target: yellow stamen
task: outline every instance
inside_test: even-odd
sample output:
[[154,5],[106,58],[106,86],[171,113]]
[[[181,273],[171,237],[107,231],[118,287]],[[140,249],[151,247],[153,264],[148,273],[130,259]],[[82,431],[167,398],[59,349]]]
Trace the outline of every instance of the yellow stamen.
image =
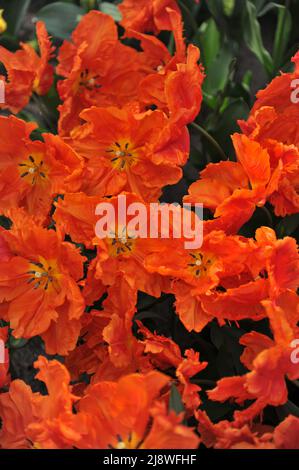
[[42,183],[47,177],[47,169],[43,161],[43,155],[40,154],[30,155],[27,160],[24,161],[18,164],[19,168],[20,177],[24,179],[28,184],[34,185],[38,183]]
[[29,265],[29,269],[27,273],[29,277],[28,283],[34,283],[33,285],[34,289],[40,288],[46,291],[54,291],[58,292],[60,288],[59,281],[61,277],[56,260],[47,260],[43,257],[39,257],[39,262],[31,262]]
[[131,167],[137,163],[138,158],[138,154],[136,150],[133,146],[128,140],[129,139],[126,139],[113,143],[106,151],[110,158],[111,163],[113,168],[119,171],[127,170]]
[[190,261],[188,264],[189,271],[195,276],[197,277],[201,277],[207,274],[208,271],[214,262],[214,257],[208,254],[199,252],[194,252],[190,253]]
[[135,238],[130,236],[127,232],[126,226],[121,231],[121,236],[117,232],[111,234],[111,237],[106,239],[108,245],[108,249],[110,256],[117,257],[121,255],[125,255],[127,256],[132,254],[136,240]]

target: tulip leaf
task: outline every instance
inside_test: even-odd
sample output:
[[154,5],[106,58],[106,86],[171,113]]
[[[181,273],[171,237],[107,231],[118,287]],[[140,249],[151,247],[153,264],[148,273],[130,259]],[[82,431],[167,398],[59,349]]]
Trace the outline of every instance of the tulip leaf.
[[217,93],[223,91],[225,87],[228,82],[230,74],[230,69],[232,62],[234,58],[232,48],[230,43],[224,43],[219,52],[215,58],[206,69],[206,77],[203,84],[203,89],[208,105],[213,108],[215,105],[217,97]]
[[223,10],[226,16],[230,17],[234,11],[235,5],[236,0],[223,0]]
[[291,33],[292,25],[292,18],[289,10],[284,6],[278,5],[278,19],[275,37],[273,51],[273,56],[274,68],[278,69],[280,65],[282,65],[283,60],[285,52],[286,52]]
[[28,339],[22,338],[15,338],[14,336],[10,336],[9,343],[10,347],[14,348],[15,349],[19,349],[23,347],[28,343]]
[[169,410],[172,410],[176,412],[176,414],[178,414],[184,411],[184,406],[182,401],[181,396],[177,388],[174,384],[172,384],[170,392],[169,406]]
[[233,152],[233,147],[232,142],[230,136],[235,132],[239,132],[238,120],[247,119],[249,112],[249,108],[245,101],[241,98],[237,98],[235,99],[231,99],[219,118],[217,126],[213,132],[213,136],[221,146],[227,155],[231,156]]
[[264,67],[269,76],[271,76],[273,71],[273,62],[271,57],[268,51],[264,48],[260,25],[257,19],[257,11],[255,6],[250,0],[246,0],[243,20],[244,36],[245,42],[249,49],[253,52]]
[[110,16],[116,21],[118,22],[121,21],[122,17],[122,16],[119,9],[118,9],[117,5],[112,4],[107,2],[102,2],[99,7],[100,10],[104,13]]
[[208,21],[204,22],[198,30],[194,40],[200,48],[202,56],[202,60],[205,67],[209,67],[213,60],[215,59],[219,52],[221,43],[221,36],[216,24],[213,18],[210,18]]
[[85,13],[84,9],[72,4],[61,2],[57,2],[46,5],[36,14],[37,19],[45,22],[48,32],[54,37],[61,39],[68,39],[75,28],[78,24],[81,18]]
[[222,0],[210,0],[207,2],[207,6],[209,9],[214,18],[219,21],[223,15],[224,11],[223,4]]

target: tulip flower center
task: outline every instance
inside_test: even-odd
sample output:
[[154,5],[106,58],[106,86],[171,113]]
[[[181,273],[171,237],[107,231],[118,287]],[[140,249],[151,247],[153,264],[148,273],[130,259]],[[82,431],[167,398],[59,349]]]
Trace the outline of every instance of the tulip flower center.
[[101,88],[101,85],[98,83],[99,75],[95,75],[87,69],[84,69],[80,74],[79,83],[79,87],[83,87],[89,90],[90,91]]
[[123,141],[121,142],[116,142],[108,149],[105,151],[111,156],[111,163],[114,169],[116,169],[120,171],[127,170],[137,162],[137,155],[136,151],[131,143],[127,141]]
[[120,436],[118,436],[118,442],[114,448],[117,449],[136,449],[138,448],[140,443],[140,439],[135,432],[131,432],[128,437],[124,438],[123,438]]
[[109,249],[110,256],[116,257],[120,255],[130,255],[134,248],[136,238],[130,236],[127,232],[126,226],[122,230],[120,235],[117,233],[111,234],[111,237],[107,238],[108,245]]
[[27,283],[34,283],[34,289],[40,288],[46,291],[51,290],[59,291],[59,279],[61,275],[58,269],[56,260],[47,260],[41,257],[39,262],[31,262],[29,266],[29,270],[27,273],[30,277]]
[[28,159],[19,164],[20,177],[25,179],[29,184],[33,185],[40,182],[46,178],[46,169],[41,155],[36,155],[34,156],[30,155]]
[[188,267],[191,272],[194,276],[198,277],[202,276],[206,274],[213,263],[213,259],[208,255],[200,252],[194,252],[190,253],[190,262],[188,263]]

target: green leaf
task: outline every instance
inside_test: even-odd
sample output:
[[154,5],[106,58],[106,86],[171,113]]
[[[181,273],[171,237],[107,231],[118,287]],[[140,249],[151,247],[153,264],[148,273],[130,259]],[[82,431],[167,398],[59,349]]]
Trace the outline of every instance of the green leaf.
[[203,90],[206,95],[206,101],[209,106],[213,108],[215,107],[217,97],[217,93],[223,91],[225,87],[228,82],[230,75],[230,67],[233,60],[233,53],[232,48],[230,43],[224,43],[219,52],[216,58],[211,62],[210,66],[206,68],[206,78],[203,84]]
[[40,10],[36,15],[38,19],[44,21],[46,25],[48,32],[53,36],[57,38],[64,39],[68,39],[71,34],[78,24],[85,11],[81,8],[75,5],[62,2],[56,2],[47,5]]
[[118,22],[121,21],[122,17],[120,11],[116,5],[106,2],[102,2],[100,5],[99,9],[104,13],[110,16],[116,21]]
[[290,11],[284,6],[278,5],[279,10],[278,11],[278,19],[275,37],[273,51],[273,58],[274,68],[278,69],[280,65],[282,65],[285,52],[286,52],[291,33],[292,27],[292,19]]
[[231,135],[239,130],[237,120],[247,119],[249,112],[249,108],[246,102],[241,98],[230,100],[229,104],[226,107],[219,118],[217,128],[213,131],[213,136],[217,141],[223,149],[226,154],[230,157],[233,153],[233,147],[231,139]]
[[173,410],[178,414],[184,411],[185,409],[182,401],[181,396],[177,388],[174,384],[172,384],[170,392],[169,406],[169,410]]
[[4,17],[7,22],[8,26],[8,32],[14,35],[17,35],[23,22],[25,15],[26,15],[31,2],[31,0],[10,0],[9,2],[6,0],[0,0],[0,8],[4,9]]
[[264,7],[264,5],[269,1],[267,0],[251,0],[254,5],[255,5],[256,9],[256,10],[258,14],[259,15],[261,11]]
[[222,17],[224,12],[223,9],[223,4],[222,0],[210,0],[207,2],[207,6],[213,16],[216,20],[220,21]]
[[274,9],[280,8],[283,6],[279,4],[274,2],[269,2],[264,6],[258,10],[257,8],[257,17],[262,17],[266,15],[266,14],[270,12]]
[[18,339],[12,336],[10,336],[9,343],[10,347],[14,348],[15,349],[19,349],[23,347],[27,344],[28,340],[29,339],[20,338]]
[[223,10],[226,16],[230,17],[233,13],[235,6],[235,4],[236,0],[223,0]]
[[247,70],[244,75],[242,80],[242,84],[243,88],[248,92],[246,93],[250,93],[250,89],[253,76],[253,72],[251,70]]
[[243,20],[244,38],[247,46],[256,56],[264,67],[270,77],[273,71],[273,62],[271,57],[268,51],[264,48],[262,37],[260,25],[257,19],[257,13],[255,5],[250,1],[246,0]]
[[200,48],[202,55],[202,60],[205,67],[209,67],[211,63],[219,53],[221,42],[221,37],[219,31],[215,22],[213,18],[211,18],[202,24],[197,33],[194,39],[194,41]]

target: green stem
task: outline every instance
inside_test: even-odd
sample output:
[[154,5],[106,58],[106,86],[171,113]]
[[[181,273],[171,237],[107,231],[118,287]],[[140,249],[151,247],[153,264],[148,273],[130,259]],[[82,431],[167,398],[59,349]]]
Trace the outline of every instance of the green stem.
[[173,55],[175,47],[175,44],[174,35],[175,34],[171,33],[168,45],[168,49],[171,55]]
[[215,139],[203,128],[198,124],[194,122],[193,121],[190,125],[200,133],[204,138],[210,142],[210,143],[215,149],[221,157],[221,160],[228,160],[227,156],[226,155],[221,147]]

